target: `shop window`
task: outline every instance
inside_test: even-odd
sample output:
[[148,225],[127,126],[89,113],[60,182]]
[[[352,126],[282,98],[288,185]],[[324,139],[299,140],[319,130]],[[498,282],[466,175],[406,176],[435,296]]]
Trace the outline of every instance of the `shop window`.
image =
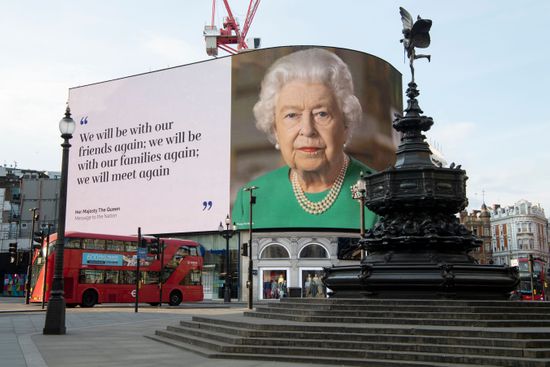
[[279,299],[287,296],[287,270],[283,269],[273,269],[271,270],[264,270],[262,274],[263,287],[263,293],[262,295],[263,299]]
[[277,244],[271,244],[264,248],[262,252],[261,251],[260,259],[275,259],[290,258],[289,252],[287,250],[284,246]]
[[321,269],[305,269],[301,271],[302,281],[302,296],[306,298],[324,298],[326,295],[326,288],[321,280],[322,274],[323,273]]
[[328,258],[328,251],[322,246],[318,244],[309,244],[302,249],[299,255],[299,258]]

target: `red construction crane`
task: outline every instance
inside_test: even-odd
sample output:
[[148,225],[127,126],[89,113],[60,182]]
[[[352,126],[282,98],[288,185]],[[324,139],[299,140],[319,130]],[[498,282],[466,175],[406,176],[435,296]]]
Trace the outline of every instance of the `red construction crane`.
[[[211,56],[218,56],[218,48],[223,50],[231,54],[235,54],[248,48],[246,41],[246,36],[250,27],[260,2],[260,0],[250,0],[245,20],[241,29],[239,24],[233,15],[227,0],[223,0],[226,9],[227,15],[223,20],[223,26],[219,30],[214,23],[215,19],[216,0],[212,0],[212,13],[211,24],[205,26],[203,34],[205,38],[207,54]],[[254,48],[259,47],[259,38],[254,38]],[[230,45],[237,45],[236,49]]]

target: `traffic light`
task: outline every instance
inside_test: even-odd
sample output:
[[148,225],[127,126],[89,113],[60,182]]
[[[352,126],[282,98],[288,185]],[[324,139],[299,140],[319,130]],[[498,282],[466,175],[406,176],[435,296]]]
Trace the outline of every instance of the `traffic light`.
[[35,231],[33,237],[33,249],[41,249],[42,246],[44,241],[45,235],[43,231]]
[[9,247],[10,263],[15,263],[17,260],[17,248],[18,244],[16,242],[14,243],[9,243]]
[[246,257],[247,255],[248,257],[248,243],[243,243],[241,249],[241,255]]
[[160,253],[160,240],[158,238],[152,239],[149,247],[149,252],[153,255],[157,256],[157,258]]

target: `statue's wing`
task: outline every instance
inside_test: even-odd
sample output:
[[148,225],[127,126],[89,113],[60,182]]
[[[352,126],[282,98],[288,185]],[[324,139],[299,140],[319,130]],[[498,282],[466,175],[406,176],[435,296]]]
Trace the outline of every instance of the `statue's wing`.
[[432,22],[428,19],[418,19],[414,24],[411,31],[412,46],[419,48],[427,48],[430,44],[430,40],[429,31],[431,28]]
[[406,30],[411,30],[413,26],[413,20],[411,15],[408,11],[401,7],[398,9],[400,9],[401,19],[403,24],[403,28]]

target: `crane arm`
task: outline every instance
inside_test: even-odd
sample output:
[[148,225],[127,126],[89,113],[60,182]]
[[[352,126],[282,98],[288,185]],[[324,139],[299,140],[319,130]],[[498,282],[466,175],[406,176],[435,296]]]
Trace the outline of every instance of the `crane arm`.
[[250,2],[244,24],[241,32],[241,36],[244,43],[244,39],[245,39],[256,12],[260,2],[260,0],[251,0]]

